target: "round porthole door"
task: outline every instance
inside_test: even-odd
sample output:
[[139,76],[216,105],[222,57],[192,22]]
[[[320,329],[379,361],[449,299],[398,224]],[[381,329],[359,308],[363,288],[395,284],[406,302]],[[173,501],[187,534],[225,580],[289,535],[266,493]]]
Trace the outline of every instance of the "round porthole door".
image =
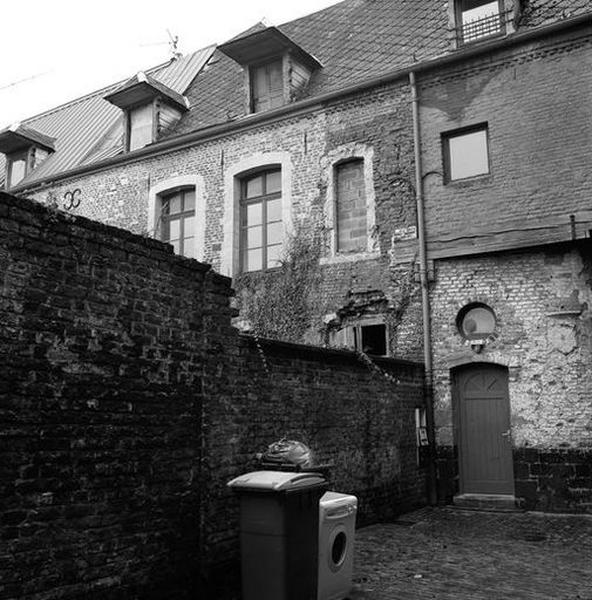
[[328,544],[329,544],[328,561],[330,569],[334,572],[338,571],[343,565],[346,559],[349,550],[348,547],[349,540],[345,528],[341,526],[334,528],[329,537]]

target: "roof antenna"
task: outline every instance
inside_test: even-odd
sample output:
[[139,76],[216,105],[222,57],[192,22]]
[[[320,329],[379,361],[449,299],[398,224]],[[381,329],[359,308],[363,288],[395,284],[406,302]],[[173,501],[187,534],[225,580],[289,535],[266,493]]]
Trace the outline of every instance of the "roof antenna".
[[179,36],[177,35],[173,35],[167,27],[166,31],[169,38],[169,42],[160,42],[140,44],[141,47],[156,46],[168,44],[169,48],[170,56],[170,60],[174,61],[182,57],[184,55],[178,50]]
[[182,53],[178,49],[179,36],[177,35],[173,36],[168,27],[166,30],[169,37],[169,48],[171,55],[171,60],[176,60],[182,57]]

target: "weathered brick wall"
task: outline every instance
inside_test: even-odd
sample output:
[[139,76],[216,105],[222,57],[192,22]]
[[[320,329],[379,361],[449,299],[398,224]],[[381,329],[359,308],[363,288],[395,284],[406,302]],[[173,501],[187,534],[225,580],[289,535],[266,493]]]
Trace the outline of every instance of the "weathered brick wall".
[[382,520],[425,501],[425,472],[416,465],[414,408],[422,405],[422,365],[386,359],[379,364],[399,381],[394,383],[359,363],[352,353],[263,342],[264,363],[252,340],[241,338],[231,326],[230,282],[201,263],[173,256],[170,246],[3,194],[0,198],[0,260],[2,319],[0,330],[0,425],[0,534],[4,544],[0,553],[0,596],[4,598],[190,598],[199,593],[222,564],[236,563],[238,549],[236,501],[224,485],[231,477],[253,466],[253,455],[284,434],[306,438],[321,459],[333,462],[333,488],[359,495],[361,522]]
[[[436,280],[431,291],[435,377],[435,416],[438,442],[443,458],[453,462],[452,447],[456,444],[451,393],[451,368],[473,362],[494,362],[508,367],[512,434],[515,458],[516,495],[525,499],[528,507],[546,510],[592,510],[592,475],[588,466],[592,463],[592,320],[591,257],[589,245],[578,247],[568,245],[526,252],[506,253],[436,262]],[[456,319],[459,309],[471,302],[483,302],[493,309],[497,318],[496,337],[488,343],[480,354],[475,354],[457,330]],[[454,494],[454,487],[449,487],[447,493]],[[448,478],[456,476],[453,467]]]
[[[307,114],[241,131],[187,148],[65,181],[33,193],[31,197],[44,202],[51,191],[62,205],[64,192],[81,189],[79,214],[138,233],[146,232],[148,225],[148,197],[150,188],[170,178],[185,175],[201,175],[204,179],[204,196],[206,200],[205,250],[203,260],[220,270],[223,250],[224,208],[227,175],[238,163],[254,155],[288,152],[291,164],[291,210],[293,222],[321,227],[327,194],[327,179],[333,172],[335,153],[342,149],[346,154],[357,146],[373,149],[373,185],[376,198],[376,226],[373,232],[377,242],[377,254],[345,264],[331,262],[323,266],[323,281],[313,301],[318,308],[314,326],[302,337],[307,340],[322,341],[322,318],[326,314],[335,312],[347,302],[347,295],[351,290],[382,289],[391,304],[397,304],[398,299],[388,269],[385,277],[382,266],[390,257],[393,236],[397,230],[412,229],[407,234],[413,236],[416,219],[413,189],[413,152],[408,85],[402,82],[354,95]],[[421,322],[415,319],[418,311],[410,311],[409,318],[415,323],[405,331],[406,338],[394,334],[393,346],[400,356],[419,357],[414,349],[421,341]],[[392,320],[392,311],[389,307],[386,320]]]

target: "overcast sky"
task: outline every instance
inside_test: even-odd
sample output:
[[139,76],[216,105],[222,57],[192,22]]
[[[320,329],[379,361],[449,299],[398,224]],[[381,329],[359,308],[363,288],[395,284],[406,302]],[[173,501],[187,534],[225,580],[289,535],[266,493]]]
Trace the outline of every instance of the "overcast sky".
[[185,54],[214,43],[221,43],[265,18],[271,24],[277,25],[337,3],[337,0],[141,0],[102,0],[98,3],[75,0],[30,0],[19,2],[2,2],[2,33],[0,37],[0,129],[18,121],[130,76],[139,71],[164,62],[170,58],[167,29],[179,38],[179,49]]

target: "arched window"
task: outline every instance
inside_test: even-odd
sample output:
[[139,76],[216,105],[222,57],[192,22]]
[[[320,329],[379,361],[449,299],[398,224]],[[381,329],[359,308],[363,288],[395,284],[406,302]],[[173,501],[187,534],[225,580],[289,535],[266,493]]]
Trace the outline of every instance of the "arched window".
[[150,188],[148,202],[148,231],[156,238],[173,245],[176,253],[191,258],[204,260],[205,250],[205,197],[203,176],[194,174],[171,177],[158,182]]
[[282,219],[282,205],[281,168],[274,167],[263,171],[259,171],[242,178],[240,184],[240,213],[241,235],[240,249],[241,267],[243,272],[264,270],[278,266],[282,253],[284,233]]
[[176,253],[192,258],[195,254],[195,203],[196,195],[194,186],[189,188],[182,188],[171,193],[160,195],[161,209],[160,237],[162,241],[172,244]]

